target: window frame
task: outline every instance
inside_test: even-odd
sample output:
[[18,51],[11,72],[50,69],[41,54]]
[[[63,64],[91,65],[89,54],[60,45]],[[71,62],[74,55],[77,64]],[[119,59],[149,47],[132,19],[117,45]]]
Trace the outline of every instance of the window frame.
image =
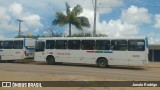
[[[146,47],[145,40],[138,40],[134,39],[136,40],[128,40],[128,51],[145,51],[145,45]],[[143,41],[144,43],[142,50],[138,49],[140,50],[132,49],[134,50],[129,49],[131,48],[129,43],[131,42],[129,41]]]
[[[13,49],[13,44],[14,44],[13,40],[6,40],[4,41],[3,42],[3,49]],[[5,44],[5,42],[13,42],[11,43]],[[12,45],[11,46],[11,44],[12,44]],[[11,47],[8,47],[9,46]]]
[[[95,40],[82,40],[81,43],[81,50],[95,50],[95,49],[96,44],[95,46],[96,42]],[[91,44],[92,48],[87,48],[86,49],[86,45],[88,45],[87,47],[90,45],[89,44],[88,42],[90,41],[94,41],[93,42],[92,46]],[[86,44],[84,44],[84,41],[88,43]]]
[[[54,40],[46,40],[46,44],[45,48],[48,49],[55,49],[56,41]],[[53,41],[53,47],[51,48],[47,47],[48,45],[47,41],[48,42],[49,41]],[[50,45],[51,45],[51,44],[50,43]]]
[[[56,40],[55,49],[66,49],[68,48],[68,44],[67,46],[68,42],[67,40]],[[59,47],[63,45],[60,45],[59,41],[64,41],[64,42],[63,46],[64,44],[63,48],[61,48]],[[58,45],[56,44],[59,43]],[[57,47],[58,47],[59,48],[57,48]]]
[[[68,49],[71,50],[80,50],[81,48],[81,41],[80,40],[68,40]],[[73,45],[73,41],[76,41],[76,44]],[[71,47],[79,47],[77,48],[69,48]],[[72,46],[71,44],[70,46],[71,42],[70,41],[72,41]],[[78,46],[78,44],[79,44],[79,45]]]
[[3,49],[3,41],[0,41],[0,49]]
[[[111,41],[110,40],[96,40],[96,50],[111,50]],[[102,48],[102,42],[104,42],[104,41],[106,42],[106,41],[109,42],[109,44],[107,43],[107,46],[106,45],[104,45],[104,43],[103,43],[103,46],[105,49],[97,49],[98,48],[98,46],[100,46]],[[99,45],[97,44],[99,41],[102,41]],[[110,49],[106,49],[106,47]],[[106,46],[105,48],[104,46]],[[109,47],[108,47],[109,46]]]
[[[24,43],[23,40],[15,40],[13,41],[13,49],[23,49],[23,45],[24,45]],[[18,47],[15,48],[15,42],[22,42],[21,46],[19,44],[17,44]],[[20,47],[19,47],[20,46]]]
[[[37,41],[36,44],[35,50],[36,52],[40,52],[45,51],[45,42],[43,41]],[[39,43],[43,44],[43,48],[41,49],[39,49],[40,46]],[[37,47],[38,46],[38,50]],[[38,42],[38,45],[37,44]]]
[[[124,40],[126,39],[122,40],[124,39],[121,40],[111,40],[111,50],[116,51],[127,51],[128,49],[128,40]],[[118,42],[120,42],[121,41],[126,41],[126,43],[125,47],[122,47],[122,44]],[[113,41],[114,42],[117,41],[117,43],[118,45],[113,45]],[[119,46],[120,47],[116,47],[118,49],[115,49],[115,47],[115,46]],[[126,48],[124,50],[120,48]],[[123,46],[124,46],[124,45],[123,44]]]

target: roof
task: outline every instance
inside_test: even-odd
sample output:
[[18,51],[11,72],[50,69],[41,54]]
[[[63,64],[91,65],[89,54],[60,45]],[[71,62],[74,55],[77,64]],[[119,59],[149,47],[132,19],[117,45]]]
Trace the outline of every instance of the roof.
[[137,37],[133,36],[135,37],[58,37],[44,38],[37,38],[40,40],[47,40],[45,39],[50,40],[55,40],[53,39],[60,40],[68,40],[68,39],[72,40],[76,40],[83,39],[81,40],[94,39],[120,39],[118,40],[123,39],[127,39],[125,40],[132,39],[144,39],[147,37]]
[[21,40],[28,39],[26,40],[34,39],[32,38],[0,38],[0,40]]

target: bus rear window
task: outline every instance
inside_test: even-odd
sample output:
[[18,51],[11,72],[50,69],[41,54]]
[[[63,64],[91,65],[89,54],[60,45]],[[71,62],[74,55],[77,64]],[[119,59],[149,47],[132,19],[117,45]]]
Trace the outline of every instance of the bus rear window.
[[145,49],[145,41],[143,40],[129,40],[128,43],[128,51],[144,51]]

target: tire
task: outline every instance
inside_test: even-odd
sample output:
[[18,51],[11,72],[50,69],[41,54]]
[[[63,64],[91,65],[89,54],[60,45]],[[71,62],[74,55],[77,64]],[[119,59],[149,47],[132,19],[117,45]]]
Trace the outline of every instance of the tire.
[[55,58],[52,56],[48,56],[46,59],[46,60],[49,66],[50,65],[54,65],[55,63]]
[[101,68],[105,68],[108,67],[108,63],[107,59],[103,58],[99,58],[97,61],[97,65]]

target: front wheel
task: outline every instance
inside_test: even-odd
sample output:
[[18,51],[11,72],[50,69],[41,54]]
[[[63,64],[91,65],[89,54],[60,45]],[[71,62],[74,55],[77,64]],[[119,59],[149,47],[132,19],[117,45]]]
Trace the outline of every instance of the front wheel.
[[49,65],[54,65],[55,64],[55,60],[53,56],[48,56],[46,60]]
[[100,68],[104,68],[108,67],[108,61],[104,58],[100,58],[99,60],[98,58],[97,64]]

